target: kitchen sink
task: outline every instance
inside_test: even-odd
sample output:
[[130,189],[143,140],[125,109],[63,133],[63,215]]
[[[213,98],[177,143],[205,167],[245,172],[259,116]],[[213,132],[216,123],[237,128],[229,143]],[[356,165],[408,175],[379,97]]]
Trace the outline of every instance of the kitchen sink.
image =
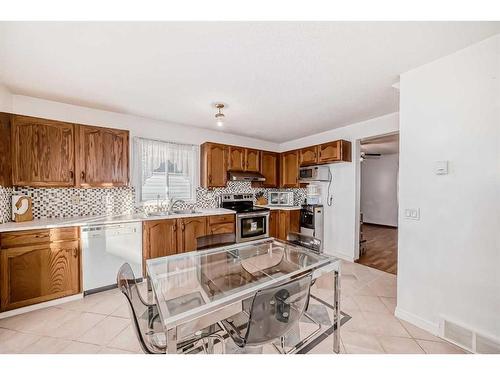
[[185,209],[187,210],[183,210],[163,211],[157,211],[148,213],[148,216],[161,217],[165,217],[173,215],[188,214],[198,214],[202,213],[201,211],[197,211],[193,209]]
[[172,213],[167,211],[158,211],[154,212],[151,212],[146,215],[150,216],[161,217],[165,217],[171,215],[172,215]]
[[198,214],[202,213],[201,211],[197,211],[193,209],[187,209],[185,210],[175,210],[171,212],[174,214]]

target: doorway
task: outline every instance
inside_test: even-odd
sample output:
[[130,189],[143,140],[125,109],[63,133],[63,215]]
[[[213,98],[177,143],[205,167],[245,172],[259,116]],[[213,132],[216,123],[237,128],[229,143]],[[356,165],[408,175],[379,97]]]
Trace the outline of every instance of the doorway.
[[397,248],[398,226],[398,182],[399,160],[399,133],[360,140],[360,159],[361,163],[360,184],[360,242],[358,263],[397,275]]

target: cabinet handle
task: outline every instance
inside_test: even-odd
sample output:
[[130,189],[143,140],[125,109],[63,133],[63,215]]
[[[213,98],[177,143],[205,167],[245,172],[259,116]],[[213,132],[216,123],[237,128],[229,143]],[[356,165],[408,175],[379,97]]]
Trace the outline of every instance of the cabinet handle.
[[174,224],[173,231],[176,232],[177,230],[177,224]]
[[81,179],[84,180],[85,180],[85,173],[83,170],[81,173]]
[[209,175],[209,182],[211,185],[212,181],[212,175]]
[[182,223],[181,228],[181,229],[184,233],[185,229],[185,223]]
[[69,172],[69,175],[72,180],[74,177],[74,173],[71,169]]
[[76,258],[77,258],[78,254],[78,250],[77,248],[73,248],[73,257]]

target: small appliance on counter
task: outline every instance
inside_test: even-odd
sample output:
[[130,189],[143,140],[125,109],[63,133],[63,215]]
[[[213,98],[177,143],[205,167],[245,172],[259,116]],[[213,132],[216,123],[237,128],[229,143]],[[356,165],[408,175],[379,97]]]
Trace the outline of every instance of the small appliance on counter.
[[293,206],[294,204],[294,197],[293,192],[269,191],[268,195],[269,199],[269,205],[272,206]]
[[33,220],[32,205],[32,201],[30,197],[22,195],[12,195],[12,220],[15,222],[20,222],[31,221]]
[[316,204],[316,205],[306,204],[302,206],[300,213],[300,234],[312,237],[318,239],[320,242],[320,248],[319,252],[323,252],[324,234],[324,220],[323,205]]

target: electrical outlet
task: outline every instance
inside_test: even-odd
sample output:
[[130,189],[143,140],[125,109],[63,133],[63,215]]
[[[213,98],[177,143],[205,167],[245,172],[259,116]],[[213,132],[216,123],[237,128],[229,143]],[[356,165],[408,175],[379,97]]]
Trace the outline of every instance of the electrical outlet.
[[76,195],[71,196],[71,203],[75,205],[80,204],[80,196],[75,194]]
[[404,217],[407,219],[416,220],[420,220],[420,209],[418,208],[406,208],[404,211]]

